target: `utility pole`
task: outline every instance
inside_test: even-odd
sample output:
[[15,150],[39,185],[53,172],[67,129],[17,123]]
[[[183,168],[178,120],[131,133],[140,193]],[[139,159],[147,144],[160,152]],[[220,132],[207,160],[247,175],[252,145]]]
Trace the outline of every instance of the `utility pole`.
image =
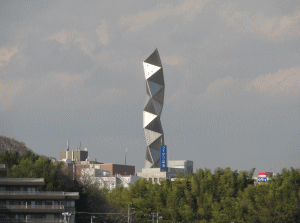
[[125,164],[126,166],[126,161],[127,151],[127,147],[125,150]]
[[128,223],[130,223],[130,202],[128,205]]

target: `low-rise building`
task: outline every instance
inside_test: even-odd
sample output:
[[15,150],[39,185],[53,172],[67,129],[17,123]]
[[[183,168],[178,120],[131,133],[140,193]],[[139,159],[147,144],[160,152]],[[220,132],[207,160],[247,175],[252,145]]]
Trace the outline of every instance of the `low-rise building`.
[[120,185],[124,186],[123,187],[128,189],[128,188],[138,180],[140,179],[140,177],[131,175],[127,176],[118,175],[111,177],[101,177],[97,178],[98,182],[99,180],[100,188],[105,188],[109,190],[111,190],[115,188]]
[[254,183],[254,185],[267,183],[270,179],[271,181],[271,177],[275,175],[274,174],[273,172],[259,172],[258,177],[253,177]]
[[105,188],[109,190],[111,190],[115,188],[120,185],[123,185],[123,187],[128,188],[132,184],[139,179],[140,179],[140,177],[132,175],[123,175],[117,174],[113,176],[110,176],[110,172],[106,170],[90,168],[91,169],[84,169],[80,170],[82,171],[80,178],[83,184],[88,183],[98,184],[100,189],[101,188]]
[[102,164],[85,164],[90,161],[84,161],[86,162],[82,162],[79,164],[75,164],[76,174],[78,176],[80,176],[82,172],[82,169],[89,169],[93,168],[94,169],[98,169],[105,170],[110,172],[110,177],[117,175],[117,174],[122,175],[135,175],[135,166],[118,164],[111,164],[113,163],[106,164],[100,163]]
[[187,160],[171,160],[173,161],[168,161],[168,167],[167,169],[153,168],[144,168],[143,167],[142,172],[137,173],[137,176],[144,178],[153,182],[154,183],[160,183],[163,179],[167,179],[171,180],[172,178],[176,178],[179,173],[184,177],[186,174],[194,172],[193,171],[193,161]]
[[45,183],[43,178],[10,178],[2,177],[0,180],[0,222],[45,222],[50,223],[63,222],[64,218],[61,213],[67,212],[71,213],[69,220],[70,223],[75,222],[75,200],[79,199],[79,192],[51,192],[39,191],[39,186],[43,186]]
[[187,160],[169,160],[168,163],[168,167],[171,168],[175,168],[182,169],[184,170],[184,174],[187,173],[193,173],[193,161]]

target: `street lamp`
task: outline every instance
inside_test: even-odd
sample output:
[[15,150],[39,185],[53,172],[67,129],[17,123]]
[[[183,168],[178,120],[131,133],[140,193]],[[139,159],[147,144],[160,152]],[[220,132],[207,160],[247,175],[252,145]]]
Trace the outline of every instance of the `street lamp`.
[[91,223],[93,223],[93,219],[98,217],[94,216],[91,216]]
[[64,217],[64,221],[68,223],[69,222],[69,218],[71,215],[71,213],[69,212],[63,212],[62,214]]

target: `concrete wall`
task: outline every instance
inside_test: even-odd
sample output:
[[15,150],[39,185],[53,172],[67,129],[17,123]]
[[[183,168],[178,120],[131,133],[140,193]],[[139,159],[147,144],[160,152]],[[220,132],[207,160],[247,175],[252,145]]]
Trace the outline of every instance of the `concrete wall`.
[[79,151],[74,150],[70,150],[72,151],[60,151],[60,160],[67,159],[67,158],[73,161],[85,161],[88,157],[88,151],[78,150]]
[[99,164],[101,165],[101,169],[110,171],[112,177],[118,174],[123,175],[135,175],[135,166],[124,165],[118,164]]
[[114,176],[118,174],[123,175],[135,175],[135,166],[124,165],[116,164],[85,164],[87,165],[80,164],[76,164],[76,175],[78,176],[82,175],[81,174],[82,169],[91,169],[89,168],[100,169],[105,170],[110,172],[110,177]]

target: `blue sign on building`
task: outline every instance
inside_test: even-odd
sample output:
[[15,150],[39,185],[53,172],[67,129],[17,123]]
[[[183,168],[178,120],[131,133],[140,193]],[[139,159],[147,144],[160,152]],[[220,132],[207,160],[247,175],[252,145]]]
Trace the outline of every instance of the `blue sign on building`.
[[160,168],[163,169],[167,169],[167,146],[165,145],[161,145],[160,148]]
[[259,182],[267,182],[267,177],[258,177],[257,180]]

